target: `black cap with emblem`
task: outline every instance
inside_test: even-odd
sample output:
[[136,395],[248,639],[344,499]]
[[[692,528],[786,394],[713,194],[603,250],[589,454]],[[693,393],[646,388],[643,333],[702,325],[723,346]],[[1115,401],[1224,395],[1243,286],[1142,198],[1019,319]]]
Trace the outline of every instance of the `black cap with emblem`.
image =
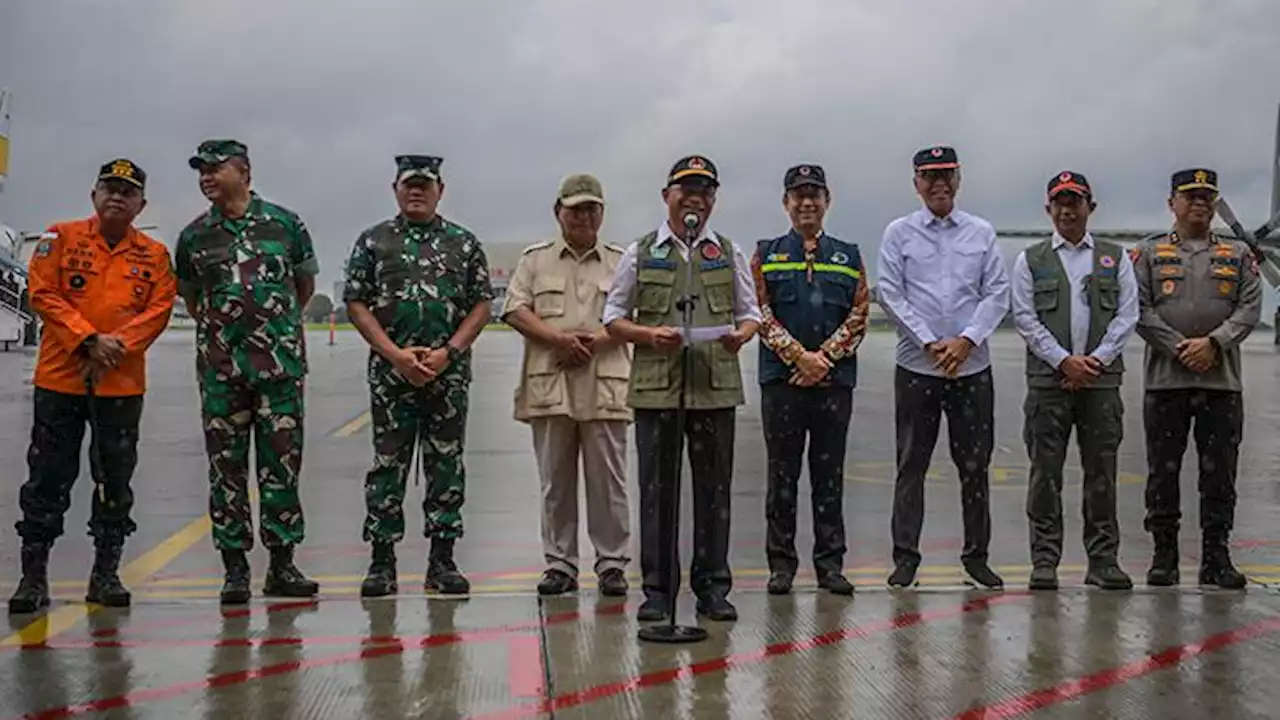
[[98,175],[98,181],[115,180],[123,181],[135,186],[140,189],[145,189],[147,175],[145,171],[130,160],[122,158],[118,158],[101,166]]
[[699,155],[691,155],[680,159],[672,167],[669,173],[667,181],[668,186],[675,184],[709,184],[713,186],[719,185],[717,168],[711,160]]
[[1072,192],[1088,199],[1092,199],[1092,192],[1087,178],[1083,175],[1073,171],[1065,170],[1049,180],[1047,187],[1047,196],[1051,200],[1060,193],[1067,192]]
[[406,154],[396,156],[395,161],[397,173],[395,183],[398,184],[414,178],[420,178],[427,181],[440,181],[443,159],[437,156],[427,155]]
[[784,176],[784,190],[791,190],[804,185],[811,185],[823,188],[827,187],[824,169],[820,165],[812,164],[799,164],[787,170]]
[[1203,168],[1190,168],[1174,172],[1171,177],[1171,193],[1200,189],[1206,189],[1216,193],[1218,189],[1218,175],[1214,170]]
[[934,146],[918,150],[912,159],[915,170],[954,169],[959,167],[958,156],[954,148],[947,146]]

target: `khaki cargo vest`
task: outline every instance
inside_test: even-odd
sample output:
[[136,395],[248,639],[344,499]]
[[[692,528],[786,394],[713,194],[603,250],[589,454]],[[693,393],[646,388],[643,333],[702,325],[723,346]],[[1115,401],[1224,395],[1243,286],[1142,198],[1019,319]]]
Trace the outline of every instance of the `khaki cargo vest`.
[[[663,244],[655,255],[653,251],[657,235],[655,230],[642,238],[637,248],[635,298],[636,322],[641,325],[682,327],[682,313],[677,307],[677,300],[686,293],[686,263],[672,241]],[[690,262],[694,262],[691,291],[697,298],[692,319],[694,327],[734,324],[734,255],[731,241],[721,236],[719,244],[703,241],[690,251]],[[687,409],[714,409],[735,407],[745,402],[738,356],[716,342],[695,343],[691,349],[691,373],[685,404]],[[664,350],[637,345],[632,363],[628,404],[635,409],[676,409],[682,381],[680,349]],[[719,253],[706,251],[708,247],[719,248]]]
[[[1033,279],[1034,306],[1039,319],[1068,353],[1072,351],[1070,310],[1074,300],[1071,282],[1053,246],[1051,238],[1027,249],[1026,260]],[[1091,352],[1098,346],[1118,308],[1119,288],[1118,273],[1122,249],[1116,244],[1094,239],[1093,270],[1085,279],[1085,290],[1089,299],[1090,321],[1085,353]],[[1054,368],[1037,357],[1028,348],[1026,368],[1029,387],[1055,387],[1059,385],[1060,375]],[[1122,354],[1093,382],[1092,387],[1119,387],[1125,367]]]

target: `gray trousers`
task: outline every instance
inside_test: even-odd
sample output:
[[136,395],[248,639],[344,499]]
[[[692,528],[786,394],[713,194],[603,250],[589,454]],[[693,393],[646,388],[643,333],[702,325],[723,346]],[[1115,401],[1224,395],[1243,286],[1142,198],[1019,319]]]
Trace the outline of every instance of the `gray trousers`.
[[1117,452],[1123,438],[1123,403],[1118,388],[1097,388],[1070,392],[1057,388],[1029,388],[1024,405],[1024,437],[1031,466],[1026,506],[1030,529],[1030,548],[1032,563],[1037,566],[1056,567],[1061,558],[1063,539],[1062,501],[1063,473],[1072,427],[1076,429],[1083,476],[1082,501],[1083,541],[1090,565],[1115,564],[1119,548],[1119,536],[1116,512]]

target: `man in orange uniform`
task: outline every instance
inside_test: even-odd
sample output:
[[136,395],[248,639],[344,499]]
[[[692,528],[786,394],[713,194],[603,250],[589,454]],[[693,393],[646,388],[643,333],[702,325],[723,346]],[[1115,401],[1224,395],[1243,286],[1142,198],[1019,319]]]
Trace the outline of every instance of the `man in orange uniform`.
[[85,601],[111,606],[128,606],[131,597],[117,575],[124,539],[137,528],[131,518],[133,499],[130,483],[137,461],[136,447],[146,379],[145,352],[168,324],[177,288],[167,247],[131,226],[145,205],[146,173],[131,161],[122,158],[103,165],[91,195],[95,216],[54,225],[43,235],[29,265],[30,305],[44,323],[34,381],[34,422],[28,458],[29,478],[20,491],[21,520],[15,524],[21,539],[22,580],[9,602],[10,613],[33,612],[49,604],[47,561],[52,544],[63,533],[63,520],[77,476],[86,422],[93,426],[90,452],[92,477],[97,486],[92,502],[89,532],[94,539],[95,557]]

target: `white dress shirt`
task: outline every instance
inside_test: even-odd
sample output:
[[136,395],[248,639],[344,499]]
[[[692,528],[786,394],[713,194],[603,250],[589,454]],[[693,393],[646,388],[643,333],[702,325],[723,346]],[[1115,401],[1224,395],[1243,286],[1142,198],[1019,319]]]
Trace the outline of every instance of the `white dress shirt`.
[[[606,326],[618,318],[632,319],[633,294],[636,278],[636,268],[639,240],[631,242],[620,260],[610,289],[607,295],[602,320]],[[734,298],[734,318],[737,325],[749,320],[759,323],[763,321],[748,260],[739,246],[731,241],[734,254],[735,291]],[[669,242],[686,262],[690,259],[687,244],[674,234],[667,221],[658,228],[654,248]],[[695,242],[695,248],[706,242],[719,242],[719,237],[705,226]]]
[[929,343],[959,336],[969,339],[975,346],[957,372],[958,378],[975,374],[991,366],[988,339],[1009,311],[1009,280],[998,248],[993,226],[984,219],[957,209],[945,218],[938,218],[925,207],[887,225],[879,250],[877,293],[879,303],[898,329],[897,364],[910,371],[943,378],[944,374],[923,347]]
[[[1070,322],[1071,332],[1071,349],[1064,348],[1039,319],[1034,307],[1034,283],[1024,250],[1017,255],[1013,271],[1012,300],[1015,326],[1033,354],[1056,369],[1068,355],[1086,355],[1091,311],[1089,298],[1084,286],[1084,279],[1092,273],[1094,240],[1088,232],[1077,246],[1073,246],[1055,231],[1052,240],[1053,248],[1061,261],[1071,286]],[[1089,354],[1109,366],[1122,352],[1126,343],[1135,330],[1139,315],[1138,291],[1132,262],[1127,252],[1121,252],[1117,274],[1120,290],[1117,310],[1097,348]]]

